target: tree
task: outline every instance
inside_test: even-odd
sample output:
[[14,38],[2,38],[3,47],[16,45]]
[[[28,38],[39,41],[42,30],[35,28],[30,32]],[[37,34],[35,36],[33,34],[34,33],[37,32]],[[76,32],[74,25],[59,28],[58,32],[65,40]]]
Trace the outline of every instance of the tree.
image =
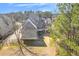
[[79,48],[79,4],[69,4],[71,3],[65,4],[66,3],[62,4],[58,4],[59,9],[60,13],[60,15],[58,16],[53,24],[53,29],[51,30],[52,32],[51,31],[51,36],[54,40],[55,38],[55,40],[58,45],[58,55],[79,55],[79,50],[78,52]]
[[42,12],[42,16],[48,18],[52,19],[50,18],[52,18],[52,13],[48,11],[44,11],[46,12]]

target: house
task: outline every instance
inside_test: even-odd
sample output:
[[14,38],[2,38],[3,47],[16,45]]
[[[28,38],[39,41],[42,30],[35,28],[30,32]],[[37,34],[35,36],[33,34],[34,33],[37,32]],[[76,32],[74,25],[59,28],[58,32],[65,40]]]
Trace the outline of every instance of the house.
[[25,39],[30,40],[35,39],[33,40],[38,39],[43,36],[41,35],[43,34],[45,29],[45,25],[44,20],[40,17],[39,16],[39,15],[35,13],[36,14],[32,13],[31,13],[28,18],[27,21],[26,19],[22,26],[21,32],[22,36],[21,39],[23,39],[27,40]]

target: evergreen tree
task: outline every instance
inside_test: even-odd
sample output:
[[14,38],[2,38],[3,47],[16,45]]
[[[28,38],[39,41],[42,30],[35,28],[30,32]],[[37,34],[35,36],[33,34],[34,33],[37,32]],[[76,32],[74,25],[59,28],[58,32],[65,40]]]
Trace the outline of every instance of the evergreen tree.
[[51,30],[51,36],[57,44],[58,48],[58,55],[79,55],[79,4],[69,4],[71,3],[65,4],[66,3],[62,4],[58,4],[59,9],[60,13],[60,15],[58,15],[58,16],[55,21],[54,20],[53,26]]

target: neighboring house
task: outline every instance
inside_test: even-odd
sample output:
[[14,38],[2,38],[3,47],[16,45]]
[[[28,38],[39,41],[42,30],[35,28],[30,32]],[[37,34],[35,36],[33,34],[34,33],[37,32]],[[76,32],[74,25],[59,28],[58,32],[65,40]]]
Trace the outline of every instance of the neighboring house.
[[[28,19],[26,20],[22,26],[21,32],[22,36],[21,40],[22,39],[27,39],[28,40],[35,39],[39,39],[39,36],[40,38],[43,33],[45,29],[45,24],[41,17],[40,18],[38,14],[30,14]],[[41,35],[41,33],[42,33],[42,34]]]
[[[22,37],[20,38],[25,39],[40,39],[38,38],[43,36],[42,35],[47,28],[45,27],[52,22],[49,20],[51,19],[47,18],[46,19],[38,15],[40,14],[36,13],[32,13],[28,14],[28,16],[25,15],[27,14],[22,14],[16,13],[18,14],[13,13],[11,14],[0,14],[0,36],[4,36],[10,34],[8,33],[13,31],[13,26],[16,25],[15,26],[20,23],[21,23],[23,24],[18,26],[20,27],[21,26],[22,27],[21,32]],[[12,23],[15,22],[16,22],[16,24]],[[20,21],[17,21],[18,20]],[[19,28],[18,27],[18,29],[19,29]]]

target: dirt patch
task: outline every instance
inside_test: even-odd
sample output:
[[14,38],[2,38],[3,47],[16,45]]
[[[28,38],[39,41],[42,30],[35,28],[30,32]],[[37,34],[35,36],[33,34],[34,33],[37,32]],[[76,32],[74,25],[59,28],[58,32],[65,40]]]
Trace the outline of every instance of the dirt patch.
[[[34,53],[38,56],[55,56],[56,54],[56,47],[54,46],[51,47],[50,44],[50,38],[48,36],[44,36],[44,41],[47,46],[45,47],[28,47],[27,45],[27,47],[30,51]],[[3,56],[22,56],[22,54],[19,49],[19,47],[15,46],[4,46],[0,51],[0,55]],[[35,55],[31,53],[23,48],[23,51],[26,56],[35,56]],[[38,44],[38,43],[37,42],[37,44]]]
[[[55,49],[54,48],[42,47],[27,47],[30,51],[34,53],[38,56],[54,56],[55,54]],[[22,54],[19,50],[19,48],[15,48],[5,47],[1,50],[0,51],[0,56],[22,56]],[[35,54],[32,54],[24,49],[23,50],[24,54],[27,56],[33,56]]]

